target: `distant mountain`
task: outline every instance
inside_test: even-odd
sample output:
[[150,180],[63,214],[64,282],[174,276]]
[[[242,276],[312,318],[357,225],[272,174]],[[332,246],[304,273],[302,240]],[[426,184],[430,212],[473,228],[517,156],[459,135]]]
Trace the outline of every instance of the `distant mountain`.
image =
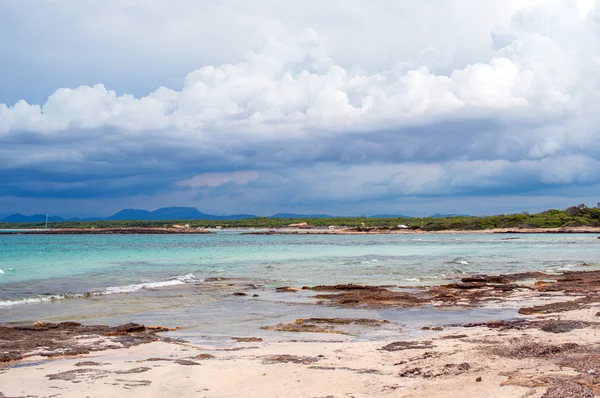
[[[101,220],[122,221],[146,221],[179,220],[235,220],[257,218],[257,216],[249,214],[239,214],[218,216],[200,212],[196,207],[165,207],[152,211],[136,209],[124,209],[106,218],[65,218],[57,216],[50,216],[47,221],[52,222],[81,221],[97,221]],[[8,216],[4,218],[0,218],[0,222],[40,223],[46,221],[46,215],[42,214],[32,215],[29,216],[17,213]],[[322,214],[277,213],[267,218],[278,218],[285,219],[334,218],[337,216],[333,216]],[[400,215],[381,214],[370,216],[370,218],[409,218],[411,217]],[[459,215],[443,215],[437,214],[432,216],[435,218],[453,216]]]
[[150,218],[152,213],[146,210],[128,209],[124,209],[105,219],[110,220],[145,220]]
[[308,215],[304,214],[286,213],[278,213],[268,217],[269,218],[280,218],[285,219],[283,218],[294,219],[315,218],[333,218],[333,216],[321,214],[316,214]]
[[435,214],[428,217],[433,218],[438,218],[455,217],[467,217],[470,215],[460,214]]
[[[38,214],[29,216],[18,213],[7,216],[0,221],[5,222],[27,222],[34,223],[45,222],[46,218],[46,214]],[[66,221],[62,218],[57,216],[49,216],[48,219],[49,222],[55,222]]]
[[[31,215],[29,216],[18,213],[16,213],[0,219],[0,222],[12,222],[35,223],[40,223],[46,221],[46,215],[44,214]],[[103,220],[100,218],[70,218],[66,219],[62,217],[58,216],[48,216],[48,222],[54,222],[77,221],[86,221]]]
[[[219,216],[202,213],[193,207],[168,207],[151,211],[135,209],[124,209],[107,218],[64,218],[57,216],[50,216],[47,221],[52,222],[81,221],[117,220],[124,221],[150,221],[173,220],[235,220],[242,219],[257,218],[257,216],[248,214],[242,214]],[[41,214],[28,216],[16,213],[0,219],[1,222],[36,223],[45,222],[47,215]]]
[[202,213],[197,208],[191,207],[167,207],[152,211],[133,209],[124,209],[105,219],[108,220],[141,220],[145,221],[168,220],[231,220],[253,218],[257,216],[246,214],[219,216]]
[[204,213],[199,212],[196,208],[184,207],[168,207],[166,208],[161,208],[153,211],[134,209],[124,209],[109,217],[107,217],[107,220],[142,220],[146,221],[155,220],[183,220],[206,219]]

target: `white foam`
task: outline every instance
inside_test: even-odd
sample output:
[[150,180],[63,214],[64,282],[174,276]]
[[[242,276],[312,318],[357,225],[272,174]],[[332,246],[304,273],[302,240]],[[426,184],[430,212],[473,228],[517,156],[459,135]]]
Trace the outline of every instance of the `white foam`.
[[36,304],[55,301],[62,300],[70,298],[74,298],[83,297],[91,295],[98,295],[95,293],[91,293],[89,294],[79,294],[57,295],[53,295],[12,300],[0,300],[0,307],[7,307],[16,305],[27,304]]
[[551,271],[554,272],[554,270],[559,271],[567,271],[573,268],[578,266],[575,264],[566,264],[566,265],[559,267],[554,268],[550,268]]
[[450,262],[451,264],[468,265],[470,264],[465,258],[459,257],[457,258],[456,258]]
[[128,293],[138,291],[147,288],[158,288],[179,285],[198,280],[193,274],[189,273],[189,274],[179,276],[167,281],[149,282],[129,285],[108,287],[104,291],[72,294],[57,295],[53,295],[34,297],[12,300],[0,300],[0,307],[5,307],[26,304],[36,304],[73,298],[77,298],[115,294],[122,293]]
[[5,273],[3,269],[0,268],[0,274],[4,274]]
[[176,277],[175,279],[179,280],[184,282],[197,281],[197,279],[193,274],[189,273],[184,275]]
[[172,279],[167,281],[149,282],[129,285],[109,287],[104,290],[105,294],[128,293],[138,291],[142,289],[155,288],[165,287],[179,285],[184,284],[187,282],[196,280],[195,276],[190,273],[185,275],[176,277]]

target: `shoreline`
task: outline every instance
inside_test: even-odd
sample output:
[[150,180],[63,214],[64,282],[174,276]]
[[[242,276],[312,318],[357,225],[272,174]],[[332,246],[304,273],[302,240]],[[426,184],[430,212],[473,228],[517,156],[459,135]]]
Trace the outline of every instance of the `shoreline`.
[[[367,328],[379,328],[386,321],[358,318],[322,318],[300,319],[288,325],[268,325],[271,331],[281,333],[282,338],[266,341],[249,331],[246,336],[234,337],[228,345],[193,344],[168,337],[171,329],[130,324],[117,327],[84,327],[76,323],[54,324],[38,323],[29,327],[0,328],[0,354],[13,352],[0,365],[0,396],[47,396],[51,390],[61,397],[90,396],[173,396],[192,395],[210,397],[246,396],[251,397],[278,396],[311,397],[340,396],[427,397],[592,397],[600,392],[600,271],[569,271],[553,275],[537,272],[493,276],[477,275],[463,278],[460,282],[406,291],[399,287],[348,285],[336,285],[275,288],[282,296],[298,294],[302,290],[314,291],[321,304],[348,309],[379,308],[402,309],[434,304],[443,308],[482,308],[490,304],[519,308],[519,319],[470,323],[468,319],[458,319],[442,326],[424,328],[419,339],[406,339],[401,329],[393,336],[367,341],[339,340],[348,327],[359,324]],[[322,336],[323,341],[304,340],[309,336]],[[26,359],[16,360],[15,350]]]
[[91,235],[114,234],[126,235],[131,234],[211,234],[212,232],[205,229],[179,228],[167,228],[145,227],[137,227],[133,228],[59,228],[44,230],[34,229],[36,230],[0,230],[0,235],[17,235],[21,234],[26,235]]
[[545,228],[501,228],[481,230],[449,230],[427,231],[423,230],[368,228],[363,229],[344,227],[330,230],[325,228],[224,228],[217,229],[209,228],[179,228],[133,227],[131,228],[58,228],[46,230],[35,229],[29,230],[0,230],[0,235],[90,235],[115,234],[213,234],[219,231],[230,232],[239,232],[245,235],[376,235],[380,234],[391,235],[397,235],[456,234],[600,234],[600,227]]
[[452,234],[600,234],[600,227],[575,227],[571,228],[502,228],[482,230],[440,230],[434,231],[402,229],[381,229],[375,228],[363,230],[358,230],[351,228],[341,228],[336,230],[316,229],[294,229],[284,228],[245,232],[242,234],[255,235],[320,235],[367,235],[372,234],[425,235],[430,234],[435,235],[439,234],[443,235]]

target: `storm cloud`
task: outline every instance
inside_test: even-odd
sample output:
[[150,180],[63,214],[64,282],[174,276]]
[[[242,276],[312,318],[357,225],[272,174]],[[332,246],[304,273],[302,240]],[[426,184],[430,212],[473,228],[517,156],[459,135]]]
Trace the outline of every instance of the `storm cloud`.
[[[0,80],[0,202],[18,212],[19,197],[32,208],[59,199],[97,204],[100,214],[123,204],[133,208],[141,195],[145,206],[185,204],[220,213],[293,211],[301,209],[358,213],[451,210],[462,197],[460,212],[468,212],[469,203],[486,203],[475,212],[501,212],[523,199],[523,210],[543,206],[559,206],[600,194],[600,141],[598,105],[600,94],[600,4],[593,1],[459,1],[443,3],[428,1],[351,1],[342,9],[311,1],[291,1],[284,11],[274,1],[240,2],[230,0],[216,6],[187,1],[105,2],[59,0],[55,2],[7,2],[0,6],[0,60],[6,70]],[[24,79],[19,71],[32,72],[32,79]],[[34,33],[47,32],[37,42]],[[53,87],[45,99],[42,92]]]

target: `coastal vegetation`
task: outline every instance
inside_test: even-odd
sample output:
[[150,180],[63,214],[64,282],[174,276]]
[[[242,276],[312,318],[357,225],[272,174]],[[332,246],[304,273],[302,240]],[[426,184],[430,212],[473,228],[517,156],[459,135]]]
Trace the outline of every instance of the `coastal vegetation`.
[[[553,209],[534,214],[530,214],[526,212],[515,214],[505,214],[479,217],[471,216],[426,217],[422,218],[414,217],[379,218],[361,217],[315,218],[279,218],[263,217],[234,220],[162,220],[152,221],[118,220],[76,221],[50,222],[47,227],[54,228],[117,228],[140,227],[170,227],[174,224],[189,224],[191,228],[278,228],[285,227],[291,224],[306,223],[310,226],[317,227],[326,227],[331,225],[347,227],[370,228],[389,228],[396,229],[403,225],[414,230],[430,231],[453,230],[482,230],[500,228],[552,228],[589,226],[590,227],[600,227],[600,204],[594,208],[582,204],[562,210]],[[44,223],[6,223],[0,223],[0,229],[19,229],[44,228]]]

